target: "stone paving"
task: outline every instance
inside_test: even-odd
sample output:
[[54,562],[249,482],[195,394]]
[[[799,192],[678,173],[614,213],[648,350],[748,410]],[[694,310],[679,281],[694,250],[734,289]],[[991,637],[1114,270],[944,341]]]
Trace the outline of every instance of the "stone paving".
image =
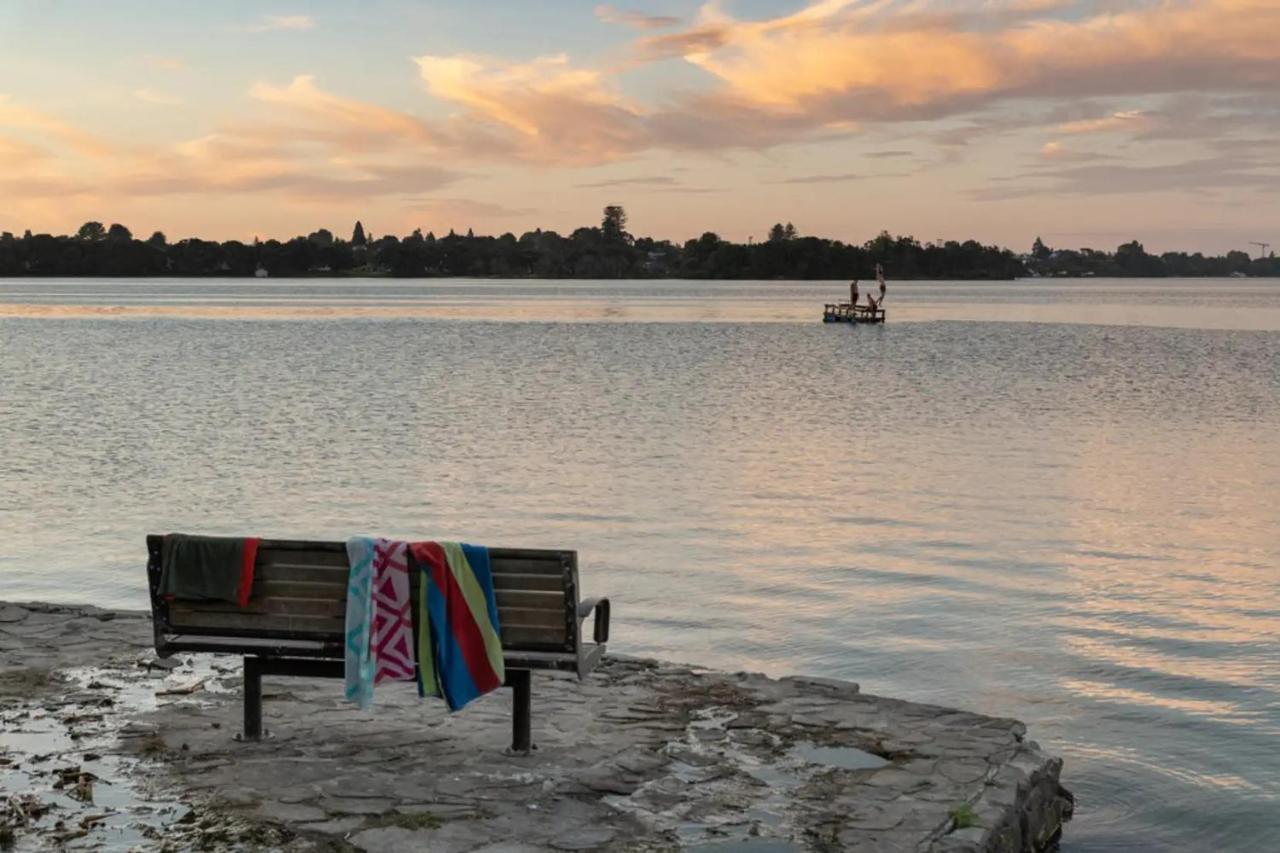
[[[1037,851],[1051,848],[1073,802],[1058,781],[1061,764],[1028,739],[1020,722],[863,694],[850,682],[714,672],[613,656],[586,681],[537,672],[534,678],[534,736],[538,749],[530,756],[510,756],[510,691],[500,691],[451,716],[437,701],[420,702],[411,685],[380,686],[371,714],[343,702],[340,681],[266,677],[264,682],[266,739],[258,744],[235,741],[241,720],[238,659],[203,656],[156,668],[147,615],[33,605],[0,605],[0,763],[0,782],[27,774],[59,807],[26,824],[10,810],[9,831],[28,849],[83,843],[95,848],[419,851],[671,850],[742,851]],[[43,766],[68,771],[75,762],[117,791],[113,813],[82,826],[91,804],[68,805]],[[84,749],[64,733],[54,756],[40,756],[20,734],[41,712],[72,732],[86,704],[102,712],[90,729],[98,764],[82,762]]]

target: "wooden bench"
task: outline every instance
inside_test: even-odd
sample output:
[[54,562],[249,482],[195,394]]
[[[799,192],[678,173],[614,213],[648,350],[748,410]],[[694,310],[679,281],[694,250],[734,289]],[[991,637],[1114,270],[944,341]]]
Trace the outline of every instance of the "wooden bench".
[[[165,600],[159,594],[162,535],[148,535],[148,570],[156,653],[164,658],[176,653],[230,653],[244,656],[244,739],[255,740],[262,738],[262,675],[342,678],[344,674],[346,596],[349,566],[344,542],[260,540],[249,606],[211,601]],[[524,753],[533,748],[531,736],[531,675],[533,670],[562,670],[584,678],[601,662],[609,635],[610,605],[607,598],[580,600],[576,551],[493,548],[489,550],[503,644],[507,686],[514,690],[512,751]],[[582,642],[582,623],[594,612],[592,642]],[[412,572],[411,585],[415,603],[420,573]]]

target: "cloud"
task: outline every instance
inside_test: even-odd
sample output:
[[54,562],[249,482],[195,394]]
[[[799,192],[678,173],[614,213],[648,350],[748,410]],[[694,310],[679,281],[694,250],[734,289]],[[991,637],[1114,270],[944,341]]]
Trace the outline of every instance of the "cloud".
[[842,173],[840,174],[820,174],[787,178],[774,182],[780,184],[822,184],[862,180],[865,176],[855,173]]
[[111,184],[122,193],[145,196],[184,194],[266,194],[307,200],[394,197],[406,198],[441,189],[462,179],[462,173],[434,164],[414,148],[382,146],[356,156],[344,147],[351,140],[341,132],[309,138],[300,134],[277,136],[228,128],[225,132],[193,140],[152,153],[150,157],[119,164]]
[[681,18],[670,16],[650,15],[634,11],[621,9],[605,4],[595,6],[594,13],[597,18],[605,23],[618,24],[641,30],[660,29],[676,26],[681,23]]
[[605,180],[587,183],[577,184],[576,187],[586,189],[615,187],[620,186],[639,186],[643,187],[672,186],[677,185],[677,181],[672,177],[665,175],[649,175]]
[[[1272,161],[1247,156],[1207,157],[1155,165],[1113,164],[1083,165],[1044,170],[1011,177],[1005,186],[984,188],[972,193],[971,197],[984,201],[1006,200],[1032,196],[1048,196],[1065,194],[1098,196],[1130,194],[1204,192],[1233,188],[1280,189],[1280,167]],[[1030,183],[1039,180],[1049,184]]]
[[1118,159],[1115,155],[1071,149],[1058,141],[1051,141],[1044,144],[1039,151],[1039,158],[1044,161],[1049,161],[1057,163],[1078,162],[1092,162],[1114,160]]
[[289,30],[293,31],[313,29],[316,25],[314,19],[308,15],[264,15],[256,22],[247,26],[246,31],[252,33],[260,33],[272,31]]
[[1055,129],[1057,133],[1072,135],[1117,132],[1137,132],[1151,125],[1151,117],[1142,111],[1117,112],[1098,118],[1077,120],[1061,124]]
[[902,150],[885,150],[866,153],[863,156],[871,158],[893,158],[913,156],[913,152],[909,150]]
[[445,134],[462,149],[505,153],[514,158],[565,164],[595,163],[617,158],[650,146],[642,112],[620,94],[613,83],[601,71],[574,67],[564,55],[538,58],[529,62],[511,63],[471,56],[426,56],[415,59],[427,92],[462,111]]
[[[974,136],[1026,129],[1034,120],[1008,113],[1007,104],[1097,99],[1196,89],[1253,91],[1280,80],[1280,44],[1260,34],[1272,20],[1280,27],[1280,5],[1260,0],[1150,0],[1087,14],[1060,0],[991,0],[960,14],[938,0],[896,3],[889,0],[819,0],[790,14],[753,21],[737,21],[712,2],[682,30],[637,38],[632,52],[647,61],[676,56],[706,72],[710,85],[641,102],[623,93],[620,68],[584,66],[561,54],[520,61],[466,54],[424,55],[414,59],[426,95],[453,111],[445,118],[430,119],[322,90],[312,76],[299,76],[287,85],[257,84],[252,97],[281,109],[235,128],[235,136],[286,143],[304,140],[357,155],[376,149],[411,148],[429,156],[562,166],[599,165],[651,150],[755,150],[848,135],[874,123],[968,119],[934,137],[934,143],[956,150]],[[1056,119],[1055,135],[1153,132],[1161,118],[1147,110],[1089,108]],[[604,5],[595,10],[601,19],[633,22],[628,11]],[[910,151],[872,152],[869,157],[912,156]]]
[[18,169],[48,158],[48,153],[39,147],[23,141],[0,137],[0,171],[8,171]]
[[422,199],[408,210],[419,213],[446,220],[446,227],[456,227],[467,220],[491,218],[511,218],[531,215],[537,212],[534,208],[514,207],[466,198],[445,198]]
[[836,120],[908,120],[966,113],[1007,99],[1057,98],[1220,89],[1264,90],[1280,84],[1280,42],[1271,35],[1280,30],[1280,5],[1268,0],[1189,0],[1149,3],[1077,17],[1044,18],[993,27],[978,17],[945,20],[901,12],[923,4],[816,2],[793,15],[762,21],[730,21],[721,16],[678,33],[642,40],[638,48],[645,55],[680,55],[722,84],[717,97],[782,115],[803,115],[815,127]]
[[79,156],[97,158],[110,156],[113,152],[112,146],[95,136],[41,111],[14,102],[0,93],[0,127],[31,133],[43,139],[46,144],[64,147]]
[[141,88],[132,92],[135,98],[141,101],[157,105],[181,105],[185,101],[180,97],[158,92],[148,88]]
[[302,140],[321,141],[355,152],[410,143],[425,144],[432,140],[433,135],[425,123],[408,114],[363,101],[342,97],[320,89],[311,75],[298,75],[285,88],[257,82],[250,90],[251,98],[276,108],[274,118],[266,124],[255,122],[252,127],[240,126],[237,135],[287,140],[291,137]]
[[1052,141],[1045,144],[1042,148],[1040,154],[1043,159],[1057,159],[1062,158],[1066,153],[1066,151],[1060,142]]
[[[6,194],[53,197],[89,193],[105,197],[146,198],[181,195],[226,196],[265,195],[296,201],[413,197],[442,189],[465,177],[461,172],[441,166],[430,154],[430,140],[421,123],[404,114],[321,92],[308,77],[299,77],[286,87],[257,86],[251,94],[264,107],[265,115],[226,126],[213,134],[173,145],[109,145],[53,117],[8,100],[0,100],[0,127],[30,138],[0,136],[0,165],[9,167],[0,180]],[[134,95],[159,104],[174,100],[141,89]]]

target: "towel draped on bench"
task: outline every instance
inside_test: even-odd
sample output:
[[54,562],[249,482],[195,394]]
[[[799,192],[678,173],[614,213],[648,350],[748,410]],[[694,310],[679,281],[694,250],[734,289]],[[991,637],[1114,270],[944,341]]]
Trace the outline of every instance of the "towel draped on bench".
[[448,542],[424,542],[411,545],[410,550],[415,563],[423,572],[419,598],[420,631],[418,639],[419,691],[422,696],[443,696],[451,711],[457,711],[476,698],[501,686],[506,676],[488,550],[482,547]]
[[212,537],[173,533],[163,538],[159,593],[171,598],[193,600],[219,600],[234,603],[243,608],[248,605],[253,582],[256,557],[259,542],[257,538]]
[[[356,536],[346,543],[350,568],[346,613],[345,696],[365,710],[372,706],[374,685],[387,680],[416,680],[421,696],[441,696],[453,712],[503,684],[505,674],[496,601],[487,548],[448,542],[407,542]],[[419,629],[415,645],[409,580],[412,572],[421,572],[417,605]]]

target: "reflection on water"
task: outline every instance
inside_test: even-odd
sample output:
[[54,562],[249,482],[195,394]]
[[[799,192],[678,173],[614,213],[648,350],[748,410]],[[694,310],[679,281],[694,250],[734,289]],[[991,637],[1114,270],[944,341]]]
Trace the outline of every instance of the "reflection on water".
[[[805,323],[733,323],[737,310],[673,289],[660,298],[687,303],[678,322],[519,322],[540,299],[531,288],[500,322],[367,318],[342,312],[324,323],[180,317],[0,319],[0,485],[0,596],[144,606],[144,533],[174,529],[328,538],[368,532],[580,549],[586,590],[614,596],[618,649],[719,666],[853,678],[869,690],[1025,718],[1043,744],[1067,758],[1067,781],[1080,800],[1064,849],[1260,850],[1280,848],[1280,761],[1280,542],[1274,505],[1280,480],[1280,325],[1250,332],[1280,297],[1252,283],[1222,295],[1230,329],[1191,329],[1206,300],[1161,282],[1115,301],[1100,287],[1097,301],[1137,312],[1146,292],[1183,320],[1132,326],[944,321],[850,328]],[[1050,316],[1075,304],[1020,284],[972,286],[984,299],[1013,294]],[[609,300],[584,284],[582,295],[547,304],[590,316]],[[927,301],[940,305],[953,292],[936,284]],[[987,307],[956,303],[958,319]],[[700,310],[722,315],[712,323],[692,320]],[[890,291],[909,309],[907,285]]]
[[[0,317],[191,317],[233,319],[419,318],[536,322],[810,322],[820,314],[823,301],[847,298],[846,282],[762,282],[610,281],[335,279],[0,279]],[[944,320],[1073,323],[1280,331],[1280,281],[1217,279],[1090,280],[1026,280],[1014,282],[891,282],[889,309],[894,323]]]

